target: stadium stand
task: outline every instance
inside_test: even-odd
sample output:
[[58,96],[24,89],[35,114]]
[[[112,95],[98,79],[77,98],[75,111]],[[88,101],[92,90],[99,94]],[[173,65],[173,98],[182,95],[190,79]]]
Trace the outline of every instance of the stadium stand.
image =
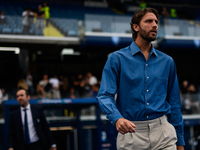
[[[85,71],[93,71],[98,78],[99,83],[92,88],[85,85],[86,92],[83,97],[95,97],[100,83],[101,71],[109,53],[122,47],[120,44],[124,42],[119,35],[124,34],[131,40],[130,21],[133,13],[138,9],[137,0],[128,1],[124,0],[118,8],[111,7],[111,0],[108,0],[109,5],[105,7],[86,6],[79,0],[75,0],[70,2],[62,0],[55,1],[49,0],[48,3],[51,15],[50,21],[50,25],[43,30],[35,31],[35,23],[32,24],[30,30],[30,37],[47,36],[76,38],[81,41],[79,44],[74,45],[67,41],[65,45],[60,45],[59,41],[55,44],[49,43],[47,44],[34,42],[37,44],[27,43],[24,39],[21,44],[16,41],[8,43],[0,41],[0,44],[4,46],[18,46],[23,50],[28,52],[28,54],[19,56],[11,52],[9,54],[0,52],[0,69],[1,71],[0,76],[1,86],[5,86],[6,91],[10,99],[15,99],[15,94],[17,82],[22,76],[22,69],[18,62],[21,57],[29,61],[27,66],[31,69],[35,86],[41,78],[43,73],[57,73],[65,78],[63,80],[59,77],[61,82],[68,86],[61,90],[62,97],[76,98],[80,98],[81,88],[74,84],[74,82],[79,82],[78,75],[87,73]],[[155,7],[159,12],[164,5],[169,11],[172,6],[176,8],[179,17],[176,19],[169,18],[164,20],[164,24],[159,24],[159,29],[157,36],[160,41],[158,49],[172,55],[177,65],[177,69],[180,81],[184,80],[185,78],[189,79],[191,83],[195,83],[196,93],[183,94],[181,99],[183,102],[183,114],[188,115],[194,114],[196,115],[200,113],[199,97],[200,90],[199,86],[200,84],[199,77],[200,73],[199,68],[199,53],[200,43],[199,39],[200,33],[200,4],[199,0],[145,0],[147,7]],[[35,0],[31,0],[27,1],[23,0],[18,1],[2,0],[0,3],[0,10],[4,10],[7,20],[7,24],[0,24],[0,32],[1,40],[4,34],[8,36],[11,34],[17,37],[22,34],[23,29],[22,22],[22,13],[25,8],[29,7],[35,12],[38,6],[43,1]],[[82,20],[86,33],[91,33],[100,39],[88,43],[87,38],[79,39],[78,22]],[[80,56],[61,56],[62,49],[67,47],[75,49]],[[198,135],[192,135],[191,141],[185,144],[189,147],[195,148],[200,144],[194,145],[189,143],[198,143]],[[119,45],[113,43],[110,37],[119,41]],[[187,129],[192,130],[190,125],[187,119],[186,126]],[[101,34],[106,34],[109,38],[103,39]],[[84,114],[90,114],[90,111],[84,109]],[[64,110],[66,112],[70,114],[70,110]],[[172,39],[166,39],[167,35]],[[111,37],[116,34],[118,37]],[[112,42],[106,45],[109,40]],[[0,130],[1,135],[5,134]],[[0,150],[1,150],[2,143],[0,143]],[[188,47],[187,43],[192,43]],[[181,42],[177,43],[177,39]],[[190,110],[187,106],[190,105]],[[187,41],[182,40],[187,39]]]
[[78,36],[78,19],[67,19],[53,18],[55,19],[51,19],[51,23],[60,31],[66,36]]
[[[79,3],[72,4],[68,3],[66,4],[49,4],[51,11],[51,17],[50,21],[53,26],[60,32],[65,36],[78,36],[78,21],[83,21],[85,26],[86,32],[99,32],[122,33],[130,33],[130,28],[127,22],[130,22],[132,12],[124,12],[120,14],[114,11],[107,7],[102,8],[96,7],[92,7],[84,6]],[[199,36],[198,32],[199,28],[198,24],[198,20],[194,21],[194,25],[191,24],[191,20],[187,18],[194,18],[198,19],[198,8],[192,10],[187,6],[180,8],[177,4],[176,8],[180,15],[184,8],[185,13],[177,19],[165,19],[165,27],[160,26],[162,30],[160,36],[163,36],[163,33],[169,35],[195,36]],[[39,3],[21,2],[20,3],[14,2],[10,2],[2,1],[0,6],[0,10],[4,10],[7,17],[7,25],[0,25],[0,32],[3,34],[22,34],[23,28],[22,23],[22,19],[21,15],[23,11],[26,7],[31,6],[32,11],[35,11]],[[160,3],[156,1],[146,1],[149,7],[154,6],[159,10],[160,10],[163,5],[159,5],[155,6],[153,3]],[[31,35],[43,35],[41,31],[35,31],[34,23],[30,30]],[[190,2],[190,5],[198,5],[198,2]],[[131,5],[124,4],[122,6],[131,7]],[[182,2],[178,1],[174,3],[180,4]],[[170,4],[166,6],[170,9]],[[193,31],[194,29],[194,34],[188,31]]]

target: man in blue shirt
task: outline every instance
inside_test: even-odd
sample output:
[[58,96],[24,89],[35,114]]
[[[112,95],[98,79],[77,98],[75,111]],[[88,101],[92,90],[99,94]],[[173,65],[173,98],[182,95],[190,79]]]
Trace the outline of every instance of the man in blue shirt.
[[[114,125],[115,125],[118,132],[117,143],[117,150],[156,150],[160,149],[165,150],[184,150],[183,124],[183,120],[181,112],[181,105],[179,87],[176,71],[175,63],[171,57],[155,49],[151,43],[156,39],[158,26],[159,14],[155,9],[147,8],[138,11],[132,16],[131,25],[133,41],[130,46],[114,52],[110,55],[105,65],[102,76],[101,85],[97,98],[99,105],[109,121]],[[115,95],[117,95],[116,101],[115,99]]]

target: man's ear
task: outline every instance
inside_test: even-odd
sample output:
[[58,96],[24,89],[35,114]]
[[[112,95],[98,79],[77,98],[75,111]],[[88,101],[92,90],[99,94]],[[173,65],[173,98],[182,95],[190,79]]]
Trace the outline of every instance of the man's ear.
[[138,32],[139,30],[139,26],[137,24],[133,24],[132,26],[135,31]]

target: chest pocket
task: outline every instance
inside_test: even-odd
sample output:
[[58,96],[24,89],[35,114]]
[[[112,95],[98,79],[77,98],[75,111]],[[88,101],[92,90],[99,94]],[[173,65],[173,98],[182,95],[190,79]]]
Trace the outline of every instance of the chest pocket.
[[159,96],[165,97],[167,93],[167,87],[168,79],[166,78],[161,77],[157,77],[157,85],[156,94]]

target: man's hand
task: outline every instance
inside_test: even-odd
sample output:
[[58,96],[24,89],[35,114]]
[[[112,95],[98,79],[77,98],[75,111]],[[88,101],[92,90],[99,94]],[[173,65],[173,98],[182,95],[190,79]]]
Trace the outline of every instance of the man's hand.
[[116,126],[117,131],[121,133],[122,134],[129,133],[127,132],[133,133],[131,132],[136,132],[134,128],[136,128],[135,124],[128,120],[123,118],[121,118],[117,120],[115,124]]
[[184,146],[177,146],[177,150],[184,150]]
[[56,147],[52,147],[48,150],[57,150],[57,148]]
[[15,150],[13,148],[9,148],[8,150]]

